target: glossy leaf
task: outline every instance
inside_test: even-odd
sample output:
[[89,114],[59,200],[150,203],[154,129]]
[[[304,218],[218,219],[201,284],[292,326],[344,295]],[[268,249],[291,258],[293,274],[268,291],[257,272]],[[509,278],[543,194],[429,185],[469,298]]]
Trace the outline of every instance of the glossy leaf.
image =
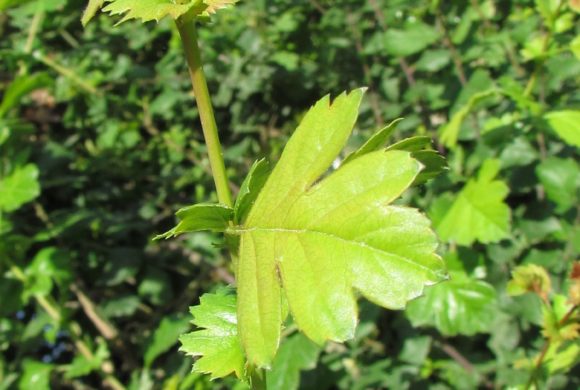
[[477,178],[468,181],[448,210],[440,219],[434,221],[437,232],[443,240],[455,242],[462,245],[470,245],[476,241],[484,243],[496,242],[509,236],[510,230],[510,208],[504,202],[509,190],[504,181],[494,180],[499,171],[500,162],[496,160],[487,160],[481,168]]
[[363,91],[357,89],[349,94],[342,94],[331,104],[329,96],[322,99],[311,108],[288,143],[279,161],[266,183],[244,225],[230,229],[230,233],[240,235],[240,251],[236,275],[238,286],[238,316],[240,336],[250,363],[262,367],[269,367],[279,345],[284,296],[297,325],[309,338],[318,343],[328,340],[343,341],[353,337],[357,319],[357,310],[354,289],[377,304],[394,309],[403,308],[407,301],[421,294],[425,285],[431,285],[446,278],[443,262],[435,253],[437,242],[427,218],[414,209],[388,205],[411,185],[421,170],[421,165],[405,151],[378,151],[365,154],[347,163],[324,179],[319,181],[345,144],[355,122]]
[[544,116],[551,128],[555,131],[557,135],[570,145],[580,148],[580,110],[567,110],[563,111],[556,111],[548,113]]
[[233,210],[229,207],[219,204],[202,203],[180,209],[176,214],[180,221],[177,226],[165,233],[157,236],[155,239],[171,238],[187,232],[208,231],[221,232],[225,231],[229,223],[233,218]]
[[16,168],[10,175],[0,180],[0,210],[13,211],[19,208],[24,204],[34,200],[40,193],[40,186],[38,180],[39,171],[35,164],[28,164],[24,166]]
[[454,272],[451,276],[451,280],[427,289],[424,296],[410,303],[407,308],[406,315],[414,326],[423,326],[428,325],[436,327],[442,334],[451,336],[460,334],[465,335],[471,335],[482,332],[489,332],[494,321],[497,309],[496,302],[496,292],[493,286],[483,281],[473,279],[461,272]]
[[192,368],[196,372],[211,374],[211,378],[219,378],[234,373],[240,378],[244,378],[244,369],[245,359],[238,335],[236,313],[236,297],[230,294],[225,288],[213,294],[205,294],[201,297],[199,306],[190,307],[190,311],[194,318],[192,323],[201,329],[181,336],[180,341],[182,345],[181,350],[192,357],[199,357]]

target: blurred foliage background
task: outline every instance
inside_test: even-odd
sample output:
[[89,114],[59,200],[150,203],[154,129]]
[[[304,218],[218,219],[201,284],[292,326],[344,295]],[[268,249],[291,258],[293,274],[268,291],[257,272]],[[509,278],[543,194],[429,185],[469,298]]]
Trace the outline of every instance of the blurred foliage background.
[[[275,389],[322,389],[413,388],[452,389],[526,387],[570,389],[580,388],[578,321],[580,270],[570,273],[580,250],[579,168],[580,126],[580,3],[575,0],[452,1],[422,0],[244,0],[200,29],[200,39],[232,187],[236,191],[255,158],[275,160],[304,111],[322,95],[366,85],[369,89],[355,133],[345,152],[352,151],[382,124],[403,116],[395,139],[416,135],[432,136],[435,147],[448,159],[449,169],[433,181],[414,189],[403,201],[427,211],[442,242],[440,250],[448,263],[453,280],[431,288],[405,312],[390,312],[364,302],[356,338],[346,344],[318,347],[289,329],[269,384]],[[115,27],[113,18],[98,17],[83,30],[80,20],[85,0],[0,0],[0,385],[0,389],[96,388],[163,389],[200,389],[242,387],[233,380],[215,381],[191,372],[191,360],[178,352],[177,337],[190,329],[189,306],[197,303],[201,294],[233,282],[230,262],[221,249],[219,236],[201,233],[157,243],[150,239],[174,225],[173,213],[181,206],[216,199],[178,34],[168,19],[157,25],[128,22]],[[522,272],[510,282],[514,269]]]

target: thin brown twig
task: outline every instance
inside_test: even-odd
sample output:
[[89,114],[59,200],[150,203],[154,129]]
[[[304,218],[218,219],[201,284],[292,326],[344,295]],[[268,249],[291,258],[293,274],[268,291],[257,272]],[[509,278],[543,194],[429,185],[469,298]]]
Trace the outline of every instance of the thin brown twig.
[[493,383],[484,375],[478,372],[473,364],[453,346],[449,344],[444,341],[438,341],[435,345],[439,348],[455,361],[466,371],[471,374],[477,374],[479,378],[480,382],[488,388],[494,388]]

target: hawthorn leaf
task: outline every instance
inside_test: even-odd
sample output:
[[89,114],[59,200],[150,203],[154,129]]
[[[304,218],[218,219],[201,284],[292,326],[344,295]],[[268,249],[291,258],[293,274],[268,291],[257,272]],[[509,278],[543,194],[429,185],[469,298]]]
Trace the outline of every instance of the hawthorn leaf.
[[115,15],[124,15],[119,24],[131,19],[139,19],[143,22],[154,21],[158,21],[165,17],[170,17],[175,20],[191,11],[191,15],[195,17],[206,17],[216,13],[219,10],[234,5],[239,0],[186,0],[179,2],[172,0],[89,0],[89,3],[82,18],[83,25],[86,25],[94,16],[98,10],[102,8],[105,2],[109,4],[104,7],[102,11]]
[[357,308],[354,290],[375,303],[387,308],[402,309],[409,300],[422,294],[424,287],[446,279],[444,263],[436,253],[437,240],[426,217],[413,208],[389,205],[415,181],[423,166],[406,151],[373,151],[353,159],[325,178],[321,178],[344,146],[356,121],[363,89],[338,96],[332,104],[328,95],[309,110],[288,143],[280,159],[257,198],[244,225],[229,228],[227,233],[240,235],[240,246],[236,272],[238,291],[238,328],[249,364],[260,367],[270,367],[278,347],[285,299],[296,324],[310,339],[319,344],[327,340],[342,341],[353,338],[357,319]]
[[108,4],[102,10],[112,15],[125,15],[118,23],[119,24],[131,19],[139,19],[143,22],[152,21],[158,21],[167,16],[176,19],[188,12],[194,7],[202,5],[202,0],[191,0],[180,3],[170,0],[105,0]]
[[39,171],[36,165],[32,164],[28,164],[17,168],[8,176],[0,180],[0,210],[13,211],[19,208],[23,205],[35,199],[40,193],[40,186],[38,180]]
[[415,185],[424,183],[437,176],[446,169],[447,165],[445,158],[435,151],[427,149],[431,146],[431,138],[426,136],[417,136],[402,140],[388,147],[386,150],[403,150],[412,152],[412,157],[414,158],[423,164],[423,169],[414,182]]
[[415,327],[428,325],[436,327],[443,335],[452,336],[459,334],[468,335],[484,332],[489,332],[495,320],[497,307],[496,291],[493,286],[483,281],[471,278],[462,272],[453,272],[449,281],[437,285],[427,290],[425,296],[410,303],[407,308],[406,315]]
[[424,183],[436,177],[448,168],[447,161],[442,155],[435,151],[431,150],[420,150],[412,153],[412,157],[419,161],[425,167],[421,172],[416,179],[414,183],[415,185]]
[[383,148],[388,140],[396,129],[399,123],[404,119],[398,118],[377,132],[366,142],[356,151],[352,153],[344,159],[343,164],[345,164],[350,161],[365,154],[379,150]]
[[548,113],[543,117],[560,138],[570,145],[580,148],[580,110],[565,110],[563,111],[556,111]]
[[244,221],[252,207],[270,172],[270,167],[268,163],[265,159],[260,159],[253,164],[249,172],[241,186],[234,206],[234,223],[241,223]]
[[267,388],[276,389],[294,390],[299,388],[300,382],[300,371],[305,370],[315,369],[320,352],[320,348],[301,333],[297,333],[284,341],[273,362],[272,369],[267,375]]
[[89,2],[84,12],[82,17],[81,22],[83,26],[86,26],[87,24],[96,14],[103,6],[105,2],[105,0],[89,0]]
[[227,8],[236,4],[239,0],[204,0],[203,3],[207,5],[207,8],[205,9],[205,13],[209,15],[214,14],[221,9],[223,9]]
[[192,368],[194,372],[211,374],[212,379],[224,377],[234,372],[238,378],[244,378],[244,368],[245,360],[237,329],[236,306],[236,297],[230,293],[230,289],[220,289],[216,293],[203,295],[198,306],[191,307],[190,311],[194,318],[192,323],[201,329],[181,336],[179,341],[183,344],[180,350],[193,357],[199,357]]
[[441,239],[448,241],[454,241],[458,244],[468,246],[477,241],[484,243],[496,242],[510,235],[510,221],[511,215],[509,206],[504,201],[510,191],[504,181],[494,180],[499,171],[500,165],[500,160],[487,160],[480,170],[477,178],[470,180],[457,196],[449,209],[439,219],[434,221],[434,225]]
[[208,203],[202,203],[180,209],[176,214],[180,221],[177,226],[167,232],[155,237],[154,240],[174,237],[184,233],[190,232],[205,231],[221,232],[225,231],[229,223],[233,218],[233,209],[225,205]]

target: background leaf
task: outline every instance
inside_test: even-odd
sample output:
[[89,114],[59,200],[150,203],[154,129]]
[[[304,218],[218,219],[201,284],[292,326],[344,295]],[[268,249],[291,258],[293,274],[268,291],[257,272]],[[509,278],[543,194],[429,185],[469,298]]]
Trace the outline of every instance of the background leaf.
[[7,211],[13,211],[19,208],[23,205],[35,199],[40,193],[40,185],[38,181],[39,172],[37,166],[33,164],[28,164],[24,166],[16,168],[10,175],[0,180],[0,209]]
[[442,334],[452,336],[460,334],[465,335],[471,335],[481,332],[490,332],[495,319],[496,305],[496,293],[494,288],[486,282],[472,279],[461,273],[452,273],[450,281],[428,288],[425,292],[425,296],[411,302],[407,307],[406,314],[414,326],[423,326],[428,325],[436,327]]
[[435,227],[442,240],[454,241],[461,245],[470,245],[476,240],[485,243],[496,242],[509,236],[510,228],[510,209],[504,202],[509,190],[505,183],[494,179],[499,171],[499,160],[488,160],[484,164],[479,173],[477,178],[470,180],[458,195],[456,199],[450,207],[441,217],[434,220]]

